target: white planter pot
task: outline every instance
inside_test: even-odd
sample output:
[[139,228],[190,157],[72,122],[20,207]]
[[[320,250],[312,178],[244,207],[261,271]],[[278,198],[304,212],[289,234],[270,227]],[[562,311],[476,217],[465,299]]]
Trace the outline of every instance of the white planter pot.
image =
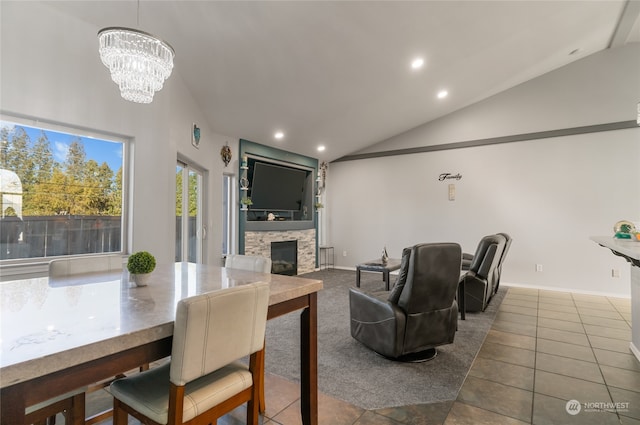
[[148,285],[151,274],[152,273],[147,273],[143,274],[130,274],[130,280],[135,283],[135,285],[139,287],[146,286]]

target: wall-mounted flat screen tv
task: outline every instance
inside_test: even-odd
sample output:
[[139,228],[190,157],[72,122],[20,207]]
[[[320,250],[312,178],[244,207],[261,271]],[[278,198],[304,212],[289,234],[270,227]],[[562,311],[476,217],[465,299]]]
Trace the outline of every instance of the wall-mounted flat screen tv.
[[252,209],[257,210],[277,210],[300,211],[304,202],[304,195],[307,172],[303,170],[286,167],[278,165],[259,162],[254,163],[251,191]]

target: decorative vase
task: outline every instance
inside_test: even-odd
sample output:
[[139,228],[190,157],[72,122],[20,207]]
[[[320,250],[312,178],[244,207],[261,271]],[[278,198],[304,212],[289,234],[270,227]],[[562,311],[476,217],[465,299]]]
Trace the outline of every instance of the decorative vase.
[[141,274],[130,274],[131,279],[130,280],[134,282],[136,286],[141,287],[146,286],[148,285],[151,274],[152,273],[143,273]]

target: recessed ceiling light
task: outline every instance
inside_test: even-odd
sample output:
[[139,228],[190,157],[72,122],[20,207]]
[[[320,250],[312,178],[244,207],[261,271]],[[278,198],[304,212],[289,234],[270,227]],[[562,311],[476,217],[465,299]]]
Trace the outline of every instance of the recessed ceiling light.
[[279,131],[275,133],[274,136],[277,139],[282,139],[284,137],[284,133],[280,131]]
[[424,64],[424,59],[422,58],[415,58],[411,63],[412,70],[413,69],[420,69]]
[[321,145],[317,147],[317,149],[319,152],[323,152],[325,150],[325,146],[323,145]]
[[447,97],[448,95],[448,91],[444,90],[442,90],[438,92],[437,96],[439,99],[443,99]]

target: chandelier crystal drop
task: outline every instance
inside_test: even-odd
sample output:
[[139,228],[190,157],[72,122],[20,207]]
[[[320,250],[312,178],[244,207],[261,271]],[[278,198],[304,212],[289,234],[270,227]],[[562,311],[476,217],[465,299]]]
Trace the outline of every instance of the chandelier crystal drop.
[[100,57],[104,65],[109,68],[112,80],[119,85],[121,96],[127,100],[139,103],[151,103],[156,92],[162,89],[164,81],[170,76],[173,68],[173,60],[175,53],[172,47],[167,43],[150,34],[137,30],[119,27],[108,27],[98,32]]

